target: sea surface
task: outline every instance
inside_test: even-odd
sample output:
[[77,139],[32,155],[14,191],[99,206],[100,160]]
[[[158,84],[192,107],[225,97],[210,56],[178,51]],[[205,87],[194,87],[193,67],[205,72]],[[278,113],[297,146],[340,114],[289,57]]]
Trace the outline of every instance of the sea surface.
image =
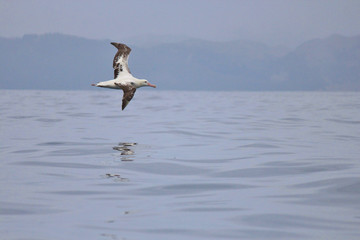
[[125,110],[121,111],[122,92],[105,89],[93,91],[28,91],[0,90],[0,239],[14,240],[153,240],[250,239],[353,239],[360,240],[360,94],[356,92],[191,92],[140,89]]

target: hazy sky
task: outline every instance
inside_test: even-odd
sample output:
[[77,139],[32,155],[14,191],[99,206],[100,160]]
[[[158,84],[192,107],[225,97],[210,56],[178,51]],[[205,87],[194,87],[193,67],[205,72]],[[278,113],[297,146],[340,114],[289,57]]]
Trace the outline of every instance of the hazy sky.
[[241,39],[250,39],[269,43],[273,45],[282,44],[290,46],[295,46],[308,39],[326,37],[334,33],[351,36],[360,34],[360,0],[103,0],[0,0],[0,37],[19,37],[29,33],[63,33],[95,39],[109,39],[119,41],[137,36],[149,35],[171,35],[191,37],[217,41]]

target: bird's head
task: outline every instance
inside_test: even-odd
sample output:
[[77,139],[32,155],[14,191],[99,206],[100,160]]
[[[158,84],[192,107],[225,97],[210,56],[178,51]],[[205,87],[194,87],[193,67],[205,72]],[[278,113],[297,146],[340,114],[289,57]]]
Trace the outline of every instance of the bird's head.
[[149,86],[155,88],[156,88],[156,85],[154,85],[150,83],[145,79],[141,79],[139,80],[134,84],[138,85],[135,87],[139,88],[137,87]]

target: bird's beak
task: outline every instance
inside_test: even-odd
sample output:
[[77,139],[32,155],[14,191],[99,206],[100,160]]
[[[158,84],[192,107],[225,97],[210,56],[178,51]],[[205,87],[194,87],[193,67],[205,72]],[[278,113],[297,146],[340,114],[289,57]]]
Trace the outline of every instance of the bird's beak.
[[146,84],[151,87],[156,88],[156,85],[155,85],[148,83]]
[[97,84],[91,84],[91,86],[97,86]]

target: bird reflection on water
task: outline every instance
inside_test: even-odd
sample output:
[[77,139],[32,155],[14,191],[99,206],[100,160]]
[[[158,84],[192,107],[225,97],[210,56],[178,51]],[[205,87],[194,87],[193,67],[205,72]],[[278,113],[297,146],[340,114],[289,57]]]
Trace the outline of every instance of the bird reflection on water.
[[105,177],[108,178],[113,178],[115,181],[120,182],[127,182],[130,180],[127,178],[121,177],[121,175],[119,174],[114,174],[109,173],[105,174]]
[[[121,161],[134,161],[134,157],[135,153],[134,146],[138,144],[136,143],[132,143],[122,142],[112,148],[115,150],[121,152]],[[127,182],[128,180],[128,178],[122,178],[120,174],[106,173],[105,176],[107,178],[112,178],[116,180],[117,181],[123,182]]]
[[121,151],[121,160],[124,161],[133,161],[134,159],[135,152],[134,147],[138,143],[133,143],[121,142],[123,143],[119,143],[118,146],[113,147],[114,150]]

